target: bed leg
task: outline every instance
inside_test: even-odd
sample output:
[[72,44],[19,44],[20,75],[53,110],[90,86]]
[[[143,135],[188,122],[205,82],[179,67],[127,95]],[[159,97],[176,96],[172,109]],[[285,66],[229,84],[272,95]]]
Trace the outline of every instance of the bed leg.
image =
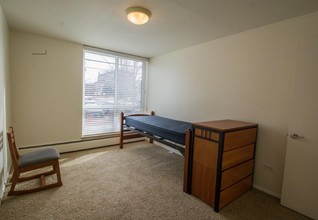
[[124,114],[125,113],[121,112],[120,119],[120,149],[124,148],[123,147],[123,134],[124,136],[123,132],[124,133],[123,131],[124,127],[123,129],[124,119]]
[[184,174],[183,191],[186,193],[191,193],[189,181],[189,178],[191,178],[191,175],[189,173],[189,158],[191,143],[191,139],[192,133],[190,129],[188,131],[187,129],[185,140],[185,146],[184,163]]
[[[149,138],[149,143],[153,143],[153,139]],[[150,115],[154,115],[155,114],[154,111],[151,111]]]

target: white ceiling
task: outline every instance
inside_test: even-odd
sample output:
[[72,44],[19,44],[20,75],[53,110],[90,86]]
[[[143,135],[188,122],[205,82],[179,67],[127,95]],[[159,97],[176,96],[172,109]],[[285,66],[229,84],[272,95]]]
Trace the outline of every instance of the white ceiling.
[[[58,38],[96,47],[147,57],[152,57],[172,51],[219,38],[254,28],[286,19],[318,11],[318,0],[129,0],[4,0],[0,0],[6,18],[11,28]],[[131,6],[144,6],[152,12],[152,16],[149,22],[142,26],[133,25],[126,18],[125,9]]]

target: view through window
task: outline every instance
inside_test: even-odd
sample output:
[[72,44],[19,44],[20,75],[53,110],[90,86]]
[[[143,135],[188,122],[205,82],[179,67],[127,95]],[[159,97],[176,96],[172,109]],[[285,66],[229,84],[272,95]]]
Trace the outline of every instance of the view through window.
[[122,56],[117,54],[84,49],[84,58],[83,99],[82,136],[100,135],[109,133],[118,132],[120,128],[120,113],[124,112],[125,114],[140,113],[144,112],[144,82],[147,60]]

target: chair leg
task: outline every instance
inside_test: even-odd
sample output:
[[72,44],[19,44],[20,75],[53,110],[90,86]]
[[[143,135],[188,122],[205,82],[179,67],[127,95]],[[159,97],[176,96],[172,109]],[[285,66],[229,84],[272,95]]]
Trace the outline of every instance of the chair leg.
[[54,170],[57,176],[57,179],[59,186],[62,186],[62,182],[60,172],[60,168],[58,160],[54,165],[53,168],[54,166]]
[[48,185],[46,184],[45,175],[41,175],[43,176],[40,176],[40,183],[42,187]]
[[19,180],[20,173],[15,171],[14,171],[12,176],[11,181],[12,182],[10,190],[8,194],[8,196],[10,196],[14,194],[14,191],[15,187]]

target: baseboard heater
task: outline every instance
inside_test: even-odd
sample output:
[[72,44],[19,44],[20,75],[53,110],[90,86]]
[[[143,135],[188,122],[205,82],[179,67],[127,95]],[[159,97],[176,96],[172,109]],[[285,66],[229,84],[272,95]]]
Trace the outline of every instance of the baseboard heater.
[[[19,150],[23,151],[21,152],[29,152],[33,150],[38,148],[53,147],[59,150],[60,153],[65,153],[78,151],[92,149],[117,145],[119,144],[119,137],[111,136],[113,137],[101,137],[85,139],[62,142],[60,142],[47,144],[19,147]],[[142,141],[145,139],[143,138],[136,138],[138,139],[134,139],[130,142]]]

